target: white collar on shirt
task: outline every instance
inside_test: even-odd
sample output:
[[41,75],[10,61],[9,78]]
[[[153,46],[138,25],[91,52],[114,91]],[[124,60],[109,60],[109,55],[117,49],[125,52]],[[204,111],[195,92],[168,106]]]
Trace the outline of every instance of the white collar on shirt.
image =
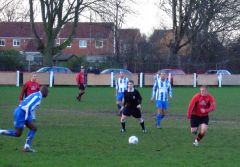
[[134,88],[130,89],[128,87],[128,92],[134,92]]

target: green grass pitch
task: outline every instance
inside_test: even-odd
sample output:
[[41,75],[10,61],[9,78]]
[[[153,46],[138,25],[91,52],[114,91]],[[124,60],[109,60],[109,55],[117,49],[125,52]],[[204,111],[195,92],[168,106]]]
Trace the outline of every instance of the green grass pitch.
[[[77,87],[55,87],[50,89],[49,96],[43,100],[41,105],[37,112],[37,119],[38,131],[33,142],[33,148],[39,151],[36,153],[24,153],[21,151],[27,134],[27,129],[25,129],[24,134],[19,138],[0,136],[0,167],[160,167],[240,167],[240,156],[240,101],[240,87],[235,87],[219,88],[211,87],[210,92],[215,96],[217,104],[217,110],[210,114],[210,123],[208,133],[197,148],[192,146],[194,136],[190,135],[189,123],[186,119],[186,112],[189,101],[194,94],[200,90],[197,88],[181,87],[173,88],[174,97],[170,101],[168,114],[162,123],[164,129],[156,129],[154,120],[155,112],[155,104],[150,102],[151,88],[137,88],[143,96],[142,110],[148,132],[146,134],[142,134],[140,127],[135,119],[129,118],[126,125],[127,131],[124,135],[119,133],[120,127],[119,118],[116,114],[116,108],[114,94],[114,88],[98,87],[88,87],[84,96],[82,102],[77,102],[75,98],[78,91]],[[0,88],[0,128],[4,129],[13,127],[13,123],[12,112],[18,103],[18,98],[21,88],[2,86]],[[136,135],[139,139],[139,145],[128,145],[128,138],[132,135]]]

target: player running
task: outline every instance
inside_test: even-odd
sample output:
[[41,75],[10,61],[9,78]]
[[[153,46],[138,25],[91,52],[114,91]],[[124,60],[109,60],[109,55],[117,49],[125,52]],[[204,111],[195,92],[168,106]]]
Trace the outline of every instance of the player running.
[[[199,144],[199,142],[204,136],[207,131],[208,127],[209,118],[208,113],[214,111],[216,106],[214,97],[213,96],[209,94],[207,86],[201,86],[200,89],[200,93],[195,94],[191,100],[188,107],[187,115],[187,119],[190,119],[191,129],[191,133],[197,135],[194,142],[193,143],[194,146],[198,146]],[[198,127],[200,128],[199,133],[197,136]]]
[[124,133],[126,131],[125,124],[127,117],[131,116],[131,115],[136,118],[139,122],[141,126],[142,130],[143,133],[147,132],[146,131],[143,118],[142,119],[141,110],[140,112],[141,106],[142,98],[138,90],[134,89],[134,82],[131,80],[129,80],[128,83],[128,88],[124,92],[123,104],[124,104],[122,108],[123,112],[120,120],[122,127],[120,131],[122,133]]
[[84,68],[82,65],[80,71],[76,76],[76,82],[79,89],[79,93],[77,97],[75,98],[79,101],[81,101],[81,98],[84,93],[85,95],[85,81]]
[[168,94],[172,99],[172,91],[171,84],[167,78],[166,79],[166,74],[165,72],[161,72],[159,77],[155,80],[153,87],[151,101],[153,102],[155,98],[156,102],[157,113],[156,118],[156,124],[157,128],[161,128],[161,122],[162,120],[165,116],[165,114],[168,108]]
[[25,124],[29,129],[28,136],[27,136],[25,144],[23,150],[25,152],[36,152],[35,150],[31,148],[32,141],[34,137],[37,130],[37,128],[34,123],[32,119],[32,115],[31,113],[40,105],[42,98],[43,98],[47,97],[48,93],[48,88],[44,86],[42,86],[39,91],[30,95],[22,101],[22,103],[15,109],[14,114],[14,125],[15,129],[9,130],[4,130],[0,129],[0,135],[3,135],[15,137],[20,137],[22,134]]
[[121,71],[120,70],[119,76],[118,80],[117,78],[115,82],[116,84],[116,102],[118,110],[118,114],[121,116],[122,113],[120,112],[122,112],[121,109],[123,105],[122,101],[123,101],[124,96],[124,92],[127,88],[127,86],[129,79],[126,77],[125,77],[123,72]]

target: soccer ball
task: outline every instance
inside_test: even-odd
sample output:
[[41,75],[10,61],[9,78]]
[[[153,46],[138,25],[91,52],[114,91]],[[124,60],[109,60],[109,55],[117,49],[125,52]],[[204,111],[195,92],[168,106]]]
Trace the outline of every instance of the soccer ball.
[[138,144],[138,137],[134,136],[130,136],[128,140],[129,144]]

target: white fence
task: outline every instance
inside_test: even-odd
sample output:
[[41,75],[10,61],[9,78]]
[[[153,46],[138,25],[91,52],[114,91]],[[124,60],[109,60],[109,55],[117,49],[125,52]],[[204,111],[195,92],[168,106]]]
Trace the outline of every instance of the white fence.
[[[171,81],[173,86],[191,86],[195,87],[198,85],[206,85],[222,87],[223,86],[232,86],[232,85],[236,86],[240,85],[240,75],[225,75],[221,76],[213,75],[208,75],[200,74],[202,75],[191,74],[186,75],[176,75],[171,77]],[[44,73],[38,73],[38,80],[41,85],[48,85],[51,87],[55,85],[76,85],[76,81],[75,79],[76,73],[66,74],[62,74],[58,73],[54,74]],[[31,73],[24,73],[20,75],[19,71],[15,72],[0,72],[0,85],[13,85],[20,86],[20,81],[24,83],[31,78]],[[87,76],[88,84],[89,86],[93,85],[98,86],[109,86],[114,87],[114,80],[119,76],[111,74],[88,74]],[[133,80],[135,84],[141,87],[148,86],[152,86],[154,81],[154,74],[147,74],[142,73],[138,74],[134,74],[127,77],[132,80]]]

